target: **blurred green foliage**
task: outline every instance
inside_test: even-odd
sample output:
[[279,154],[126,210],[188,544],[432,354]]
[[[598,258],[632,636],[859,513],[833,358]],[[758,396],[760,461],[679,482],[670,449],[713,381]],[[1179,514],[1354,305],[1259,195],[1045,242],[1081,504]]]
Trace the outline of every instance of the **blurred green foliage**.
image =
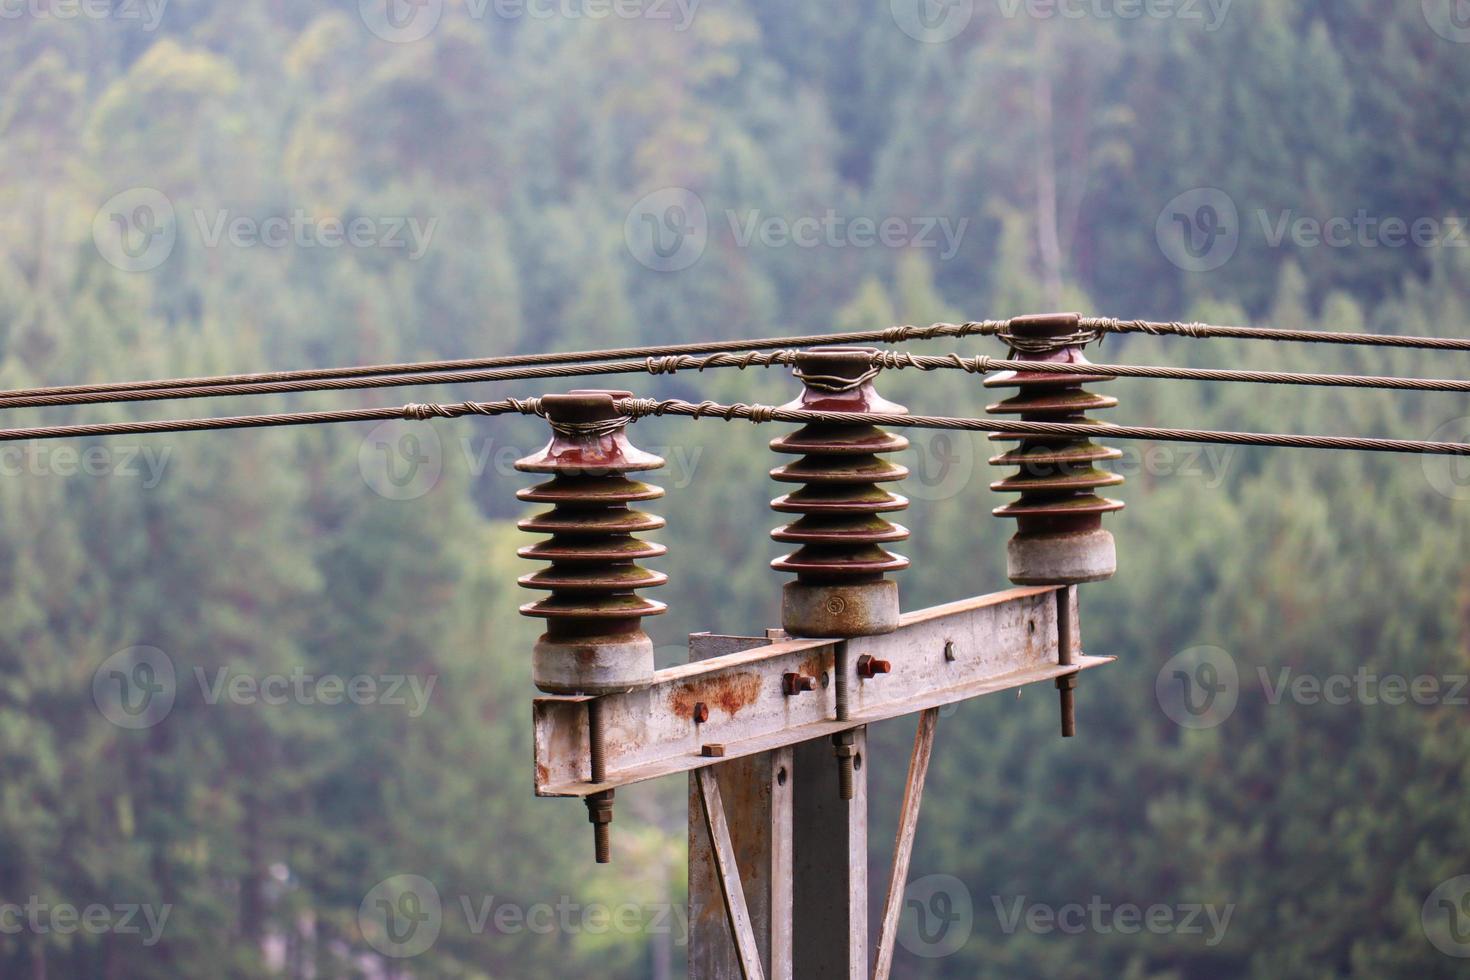
[[[1233,5],[1213,28],[1187,18],[1035,17],[987,0],[947,43],[923,43],[900,29],[902,4],[644,4],[645,17],[537,16],[451,0],[425,38],[396,44],[369,31],[363,5],[172,0],[157,19],[40,16],[32,3],[0,33],[0,386],[34,385],[751,336],[1076,308],[1119,315],[1443,335],[1470,323],[1470,257],[1453,247],[1314,247],[1268,240],[1279,216],[1449,219],[1464,202],[1470,52],[1430,29],[1419,5],[1343,0],[1261,0]],[[409,442],[348,427],[101,441],[100,473],[75,472],[50,444],[5,453],[0,511],[0,903],[170,907],[160,943],[115,931],[0,929],[3,977],[669,977],[681,969],[680,929],[519,928],[481,911],[572,903],[683,904],[683,781],[620,792],[614,866],[595,869],[581,807],[532,798],[528,725],[530,623],[517,616],[514,458],[538,448],[541,427],[522,419],[443,422]],[[1082,590],[1087,648],[1121,658],[1082,683],[1080,739],[1060,742],[1048,691],[966,704],[943,720],[913,870],[960,877],[975,904],[974,935],[948,958],[899,955],[895,976],[1027,978],[1451,977],[1462,971],[1425,938],[1420,907],[1437,883],[1467,871],[1469,727],[1463,706],[1271,703],[1261,679],[1278,671],[1455,676],[1470,671],[1470,540],[1455,472],[1410,458],[1132,446],[1115,581]],[[670,615],[650,624],[668,664],[689,630],[758,631],[778,619],[764,429],[663,419],[638,424],[636,441],[669,457]],[[1120,422],[1426,438],[1470,412],[1449,397],[1119,381]],[[915,436],[908,608],[1005,586],[983,437]],[[1123,362],[1465,376],[1456,360],[1413,353],[1115,337],[1096,356]],[[1053,906],[1106,902],[1233,905],[1227,935],[1007,932],[996,910],[1019,899]],[[436,685],[423,706],[240,703],[210,693],[225,675],[407,676]],[[1227,649],[1241,675],[1239,706],[1215,729],[1180,729],[1158,708],[1154,679],[1174,654],[1202,643]],[[1167,202],[1196,187],[1219,188],[1238,208],[1240,247],[1218,270],[1192,274],[1170,263],[1155,231]],[[94,704],[94,675],[116,653],[143,645],[166,652],[178,675],[173,710],[150,728],[119,728]],[[444,903],[439,940],[412,961],[379,957],[359,911],[377,882],[422,875]],[[699,195],[709,235],[699,260],[675,273],[649,269],[630,245],[644,196],[675,186]],[[471,395],[464,389],[14,412],[8,424],[387,404]],[[864,246],[851,233],[807,247],[739,229],[826,215],[963,227],[955,248]],[[874,731],[874,905],[881,894],[911,723]],[[728,371],[626,382],[643,394],[772,402],[794,394],[784,374]],[[882,390],[916,410],[971,415],[986,401],[973,378],[893,374]],[[132,235],[171,221],[177,239],[154,269],[126,272],[107,240]],[[379,455],[442,468],[408,499],[381,476]],[[308,235],[272,245],[211,229],[303,222]],[[360,219],[377,244],[324,247],[315,232]],[[163,196],[168,214],[105,207],[141,187]],[[381,232],[413,219],[424,248],[390,247]],[[478,387],[474,396],[537,394],[551,385]]]

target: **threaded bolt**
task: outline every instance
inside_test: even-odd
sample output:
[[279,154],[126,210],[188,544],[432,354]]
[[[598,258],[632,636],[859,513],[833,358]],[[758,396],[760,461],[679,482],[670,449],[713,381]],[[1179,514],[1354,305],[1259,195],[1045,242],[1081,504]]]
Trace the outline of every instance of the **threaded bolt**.
[[[594,826],[595,861],[599,864],[610,864],[610,824],[613,818],[614,791],[608,790],[588,796],[585,801],[588,809],[589,820]],[[606,780],[605,741],[601,700],[593,699],[588,704],[589,757],[591,781],[596,784]]]
[[611,848],[610,843],[610,825],[613,815],[613,801],[614,791],[610,790],[587,797],[586,802],[590,821],[594,828],[595,863],[602,864],[610,863]]
[[839,793],[842,800],[849,801],[855,798],[855,734],[851,729],[834,735],[832,739],[839,765]]
[[816,680],[810,676],[794,672],[783,673],[782,683],[783,693],[787,696],[794,696],[801,693],[815,690]]

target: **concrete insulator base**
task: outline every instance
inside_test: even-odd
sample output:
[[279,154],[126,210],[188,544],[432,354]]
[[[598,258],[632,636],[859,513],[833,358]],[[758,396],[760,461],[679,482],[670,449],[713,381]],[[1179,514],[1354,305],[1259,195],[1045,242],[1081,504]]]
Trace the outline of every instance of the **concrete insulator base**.
[[883,579],[871,582],[830,584],[787,583],[783,588],[782,626],[791,636],[846,638],[892,633],[898,628],[900,613],[898,586],[894,580]]
[[1050,534],[1031,533],[1012,537],[1007,545],[1008,575],[1012,582],[1022,585],[1051,585],[1078,584],[1106,580],[1113,576],[1118,565],[1113,535],[1102,528],[1093,530]]
[[651,638],[640,632],[613,637],[582,637],[574,639],[557,639],[542,635],[533,649],[533,682],[538,689],[553,694],[603,694],[624,693],[652,683],[655,669],[654,649]]

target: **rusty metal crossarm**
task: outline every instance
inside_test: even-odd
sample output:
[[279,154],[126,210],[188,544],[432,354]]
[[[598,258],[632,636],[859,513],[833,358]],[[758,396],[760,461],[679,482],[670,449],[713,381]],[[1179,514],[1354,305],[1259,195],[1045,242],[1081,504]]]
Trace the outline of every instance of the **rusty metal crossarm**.
[[[1064,664],[1058,650],[1057,587],[1029,587],[983,596],[905,614],[894,634],[849,639],[850,716],[844,721],[835,720],[834,640],[813,639],[770,641],[760,638],[728,638],[736,652],[658,671],[649,687],[601,697],[607,778],[592,784],[587,753],[587,696],[552,696],[534,700],[535,784],[539,796],[579,797],[826,736],[863,725],[1000,691],[1045,682],[1109,663],[1113,658],[1082,655],[1079,630],[1073,630],[1071,664]],[[813,679],[810,691],[789,682],[792,674]],[[887,673],[870,673],[886,660]]]

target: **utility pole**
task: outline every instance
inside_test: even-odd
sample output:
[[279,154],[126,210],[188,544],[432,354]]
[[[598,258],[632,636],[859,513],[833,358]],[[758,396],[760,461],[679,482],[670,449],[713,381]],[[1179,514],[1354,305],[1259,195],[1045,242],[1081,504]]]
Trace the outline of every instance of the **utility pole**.
[[[516,465],[553,478],[519,495],[553,509],[522,522],[521,528],[553,537],[520,553],[551,566],[520,581],[551,596],[521,610],[550,624],[535,650],[535,683],[547,694],[533,701],[536,793],[584,800],[596,832],[595,859],[610,861],[612,802],[617,787],[687,773],[689,806],[690,978],[886,979],[891,969],[912,850],[941,706],[1043,682],[1059,688],[1063,735],[1075,732],[1074,695],[1078,674],[1113,660],[1083,653],[1076,586],[1111,577],[1117,559],[1101,516],[1123,506],[1094,492],[1122,481],[1095,466],[1120,454],[1077,436],[997,436],[1020,444],[990,461],[1018,471],[993,486],[1021,496],[996,512],[1019,521],[1007,555],[1015,589],[903,614],[892,574],[910,563],[886,548],[909,534],[887,518],[908,502],[886,488],[907,474],[882,456],[907,448],[907,440],[871,425],[813,423],[771,442],[784,461],[770,475],[791,490],[771,503],[788,520],[772,536],[796,547],[772,566],[797,577],[784,586],[782,626],[747,636],[693,634],[687,664],[656,671],[639,620],[664,609],[634,592],[666,579],[635,564],[664,550],[633,536],[659,528],[663,521],[629,508],[662,492],[628,477],[662,464],[630,443],[615,401],[627,393],[587,390],[543,399],[554,436],[544,451]],[[879,937],[869,937],[867,724],[909,714],[919,717]],[[905,410],[878,395],[871,352],[858,347],[802,351],[796,362],[803,394],[786,408],[895,415]],[[985,384],[1021,390],[988,410],[1029,421],[1088,422],[1087,412],[1116,404],[1081,387],[1102,377],[1031,371],[996,375]],[[1017,359],[1085,365],[1075,315],[1018,319],[1009,340]]]

